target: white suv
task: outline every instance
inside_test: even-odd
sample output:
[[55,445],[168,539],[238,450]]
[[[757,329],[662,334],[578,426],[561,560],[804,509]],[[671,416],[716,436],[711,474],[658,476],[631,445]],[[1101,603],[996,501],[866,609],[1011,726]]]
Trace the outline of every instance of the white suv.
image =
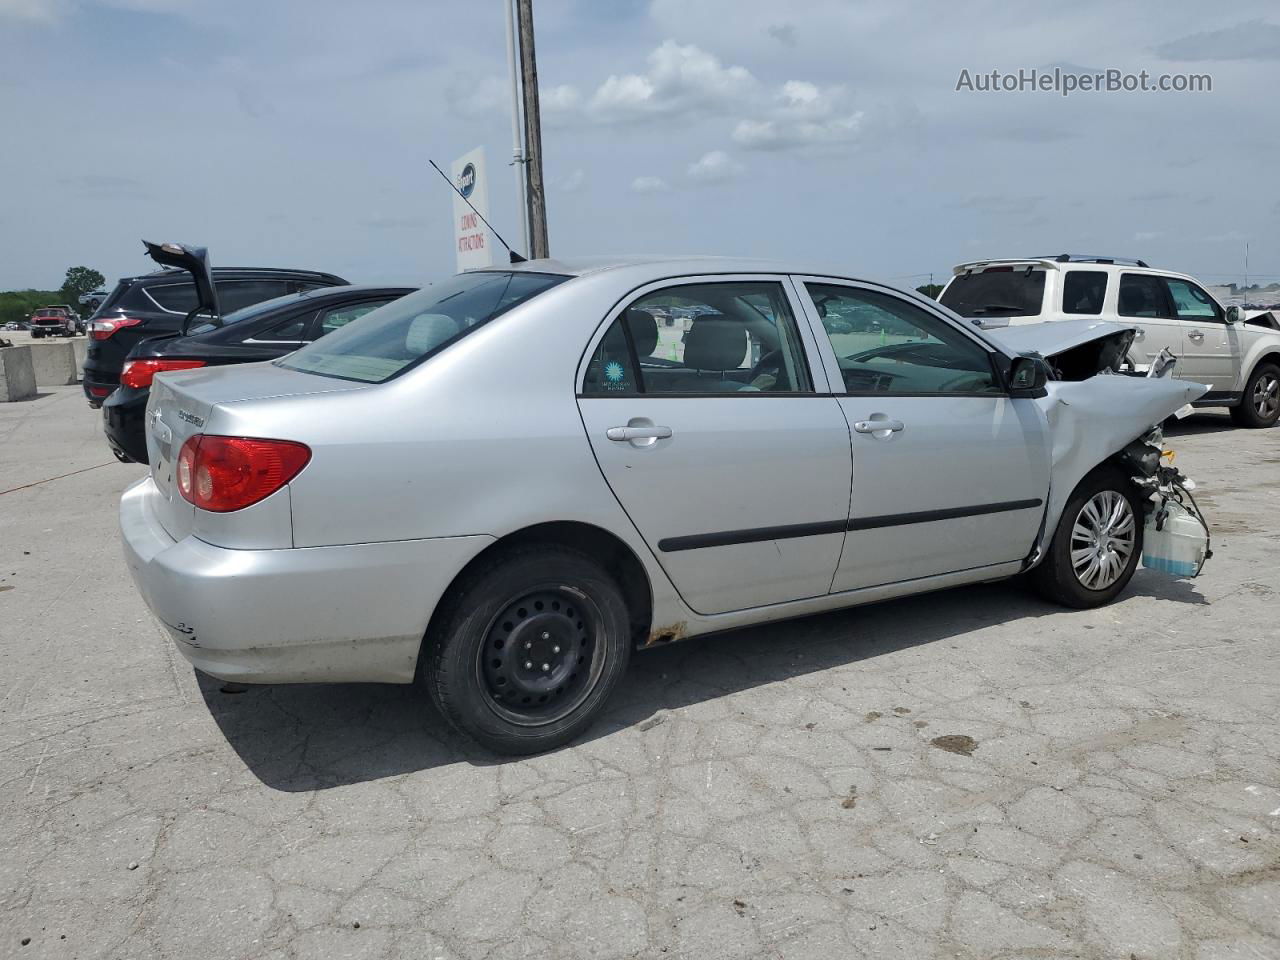
[[939,299],[944,306],[985,326],[1094,318],[1111,320],[1138,328],[1127,362],[1130,369],[1141,373],[1166,347],[1177,357],[1176,376],[1210,386],[1196,406],[1228,406],[1237,424],[1253,427],[1271,427],[1280,415],[1280,324],[1270,312],[1246,318],[1240,306],[1225,308],[1191,277],[1150,267],[1140,260],[1062,254],[1054,257],[977,261],[956,266]]

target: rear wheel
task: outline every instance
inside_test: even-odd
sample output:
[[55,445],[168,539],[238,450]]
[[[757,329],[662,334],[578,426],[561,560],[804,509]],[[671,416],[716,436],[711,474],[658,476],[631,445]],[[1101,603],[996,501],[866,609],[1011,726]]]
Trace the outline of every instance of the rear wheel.
[[1241,404],[1230,409],[1233,419],[1238,425],[1254,428],[1270,427],[1280,419],[1280,366],[1270,362],[1258,364],[1246,384]]
[[589,556],[558,545],[522,547],[501,556],[459,586],[446,601],[439,625],[427,639],[431,646],[423,680],[448,722],[486,747],[500,754],[529,754],[549,750],[574,738],[592,723],[625,670],[630,654],[629,618],[621,591],[607,571]]
[[1044,598],[1070,607],[1087,608],[1104,605],[1114,599],[1128,584],[1135,570],[1142,551],[1143,504],[1132,483],[1124,473],[1115,467],[1105,466],[1097,469],[1084,478],[1067,503],[1044,560],[1032,571],[1031,582]]

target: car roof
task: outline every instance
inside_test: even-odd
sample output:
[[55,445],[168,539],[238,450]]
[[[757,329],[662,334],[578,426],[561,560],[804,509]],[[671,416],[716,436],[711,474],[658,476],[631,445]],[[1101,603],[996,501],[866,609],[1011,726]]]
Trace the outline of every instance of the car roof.
[[964,262],[953,267],[953,275],[957,276],[967,271],[994,266],[1029,265],[1056,270],[1069,268],[1104,271],[1146,274],[1184,279],[1196,284],[1202,285],[1194,276],[1165,268],[1151,266],[1142,261],[1119,257],[1111,258],[1085,258],[1075,257],[1065,260],[1060,257],[1026,257],[1022,258],[986,259]]
[[[338,275],[326,272],[306,269],[266,267],[232,267],[211,267],[213,279],[255,278],[318,279],[334,285],[344,285],[348,282]],[[191,276],[189,271],[179,268],[164,268],[148,273],[122,277],[119,282],[135,282],[141,280],[187,278]]]
[[[580,277],[612,271],[626,271],[641,283],[645,277],[657,280],[673,276],[709,274],[750,274],[755,273],[812,275],[859,280],[844,267],[756,258],[698,255],[654,255],[601,256],[559,259],[555,258],[530,260],[515,264],[486,267],[483,271],[507,271],[543,273]],[[863,282],[880,283],[872,279]]]
[[404,295],[420,288],[418,286],[399,284],[342,284],[326,287],[321,287],[306,291],[300,294],[300,299],[312,299],[328,297],[344,297],[365,294],[373,295],[385,293]]

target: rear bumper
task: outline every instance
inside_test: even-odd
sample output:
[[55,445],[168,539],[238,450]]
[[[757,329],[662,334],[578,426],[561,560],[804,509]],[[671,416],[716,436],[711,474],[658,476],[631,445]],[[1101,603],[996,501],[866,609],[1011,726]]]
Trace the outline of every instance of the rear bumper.
[[223,680],[251,683],[333,682],[412,682],[421,641],[434,608],[457,572],[493,539],[485,535],[325,547],[266,550],[238,550],[216,547],[190,536],[177,542],[165,531],[153,509],[160,494],[149,476],[127,489],[121,501],[120,522],[127,566],[144,600],[172,638],[179,652],[197,669]]
[[144,422],[149,390],[120,387],[102,403],[104,433],[109,445],[116,454],[138,463],[148,464]]
[[104,362],[100,355],[101,347],[97,341],[90,341],[87,357],[83,366],[83,374],[82,389],[91,406],[96,407],[101,406],[106,397],[119,386],[121,364],[112,365]]

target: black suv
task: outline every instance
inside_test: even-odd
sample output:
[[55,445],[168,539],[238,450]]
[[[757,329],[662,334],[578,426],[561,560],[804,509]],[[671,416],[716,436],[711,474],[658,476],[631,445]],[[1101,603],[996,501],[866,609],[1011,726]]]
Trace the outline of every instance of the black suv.
[[210,309],[208,291],[197,292],[197,276],[187,266],[193,248],[179,248],[173,244],[157,245],[147,243],[148,252],[157,262],[175,267],[135,277],[122,278],[90,320],[88,352],[84,366],[83,389],[91,405],[98,408],[118,385],[126,356],[138,342],[159,335],[178,333],[198,316],[214,313],[225,314],[265,300],[325,287],[346,285],[348,281],[331,273],[283,268],[207,267],[207,256],[203,256],[205,276],[210,276],[216,293],[214,308]]

